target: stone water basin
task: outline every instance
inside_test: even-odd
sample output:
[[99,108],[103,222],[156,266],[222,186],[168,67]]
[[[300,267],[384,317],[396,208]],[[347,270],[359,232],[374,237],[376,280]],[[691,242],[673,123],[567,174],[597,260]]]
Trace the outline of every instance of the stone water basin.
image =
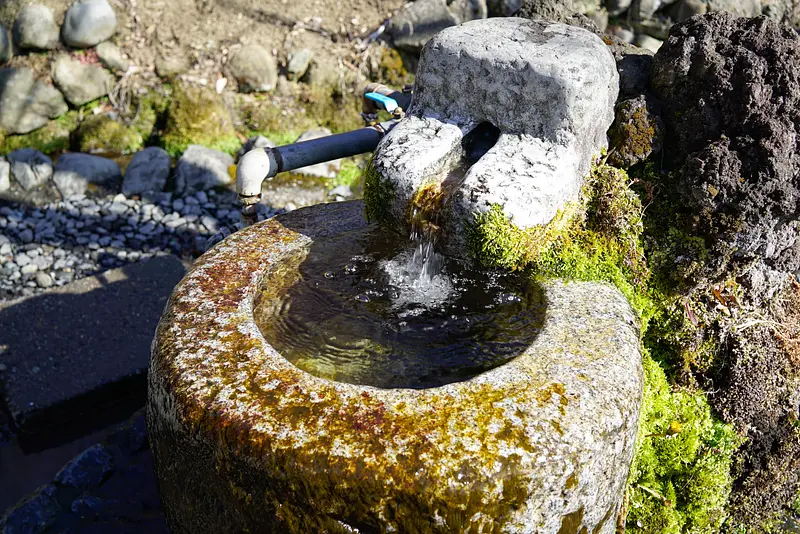
[[295,366],[267,342],[255,319],[257,297],[283,280],[297,279],[291,272],[304,264],[296,258],[341,234],[367,228],[362,201],[308,207],[263,222],[233,234],[200,258],[175,290],[165,310],[152,346],[147,418],[165,513],[172,532],[363,532],[425,532],[614,533],[634,446],[643,385],[638,326],[626,299],[610,284],[541,282],[544,312],[518,355],[440,386],[384,388],[319,377]]

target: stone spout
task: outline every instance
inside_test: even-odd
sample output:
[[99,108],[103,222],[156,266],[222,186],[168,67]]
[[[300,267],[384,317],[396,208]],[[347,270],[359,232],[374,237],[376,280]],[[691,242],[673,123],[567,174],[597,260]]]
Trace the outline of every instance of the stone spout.
[[[612,55],[600,38],[581,28],[515,18],[498,18],[472,21],[440,32],[425,45],[417,72],[413,101],[406,117],[380,143],[373,158],[373,174],[365,192],[369,213],[398,225],[405,224],[420,192],[428,187],[441,191],[442,205],[438,207],[441,242],[449,253],[467,257],[466,235],[476,215],[498,207],[512,224],[522,229],[547,224],[569,202],[576,199],[593,160],[607,145],[606,131],[613,121],[613,108],[618,92],[618,75]],[[470,135],[477,127],[495,129],[490,149],[470,154]]]

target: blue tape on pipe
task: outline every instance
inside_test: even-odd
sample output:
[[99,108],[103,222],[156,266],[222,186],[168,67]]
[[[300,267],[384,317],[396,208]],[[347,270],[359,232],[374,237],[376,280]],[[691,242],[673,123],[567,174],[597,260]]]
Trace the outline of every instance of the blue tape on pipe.
[[382,105],[387,112],[392,113],[396,110],[399,106],[396,100],[390,97],[375,92],[365,93],[365,97]]

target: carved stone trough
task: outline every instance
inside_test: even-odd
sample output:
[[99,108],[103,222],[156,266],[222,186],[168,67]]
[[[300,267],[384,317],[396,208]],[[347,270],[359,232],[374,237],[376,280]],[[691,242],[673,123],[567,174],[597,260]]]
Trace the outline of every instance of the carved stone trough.
[[514,360],[465,381],[429,389],[385,389],[334,382],[311,375],[293,366],[265,341],[253,319],[253,301],[264,279],[277,269],[288,269],[286,259],[310,248],[313,242],[365,227],[362,202],[357,201],[305,208],[258,224],[232,235],[200,258],[172,294],[152,345],[147,418],[163,503],[172,532],[198,533],[243,532],[499,532],[544,533],[613,532],[634,447],[642,382],[637,324],[625,298],[612,286],[589,283],[546,282],[547,314],[536,341]]

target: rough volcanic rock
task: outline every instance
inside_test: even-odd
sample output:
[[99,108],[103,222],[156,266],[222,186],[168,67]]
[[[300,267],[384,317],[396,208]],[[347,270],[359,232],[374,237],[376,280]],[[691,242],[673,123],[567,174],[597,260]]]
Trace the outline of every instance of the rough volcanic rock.
[[53,80],[69,102],[75,106],[79,106],[106,95],[111,91],[115,82],[114,76],[100,66],[84,64],[63,54],[56,61],[53,68]]
[[13,29],[15,43],[21,48],[46,49],[54,49],[59,43],[59,29],[54,20],[53,14],[49,7],[39,4],[31,4],[22,8],[17,16]]
[[116,30],[117,23],[116,14],[107,0],[77,0],[66,12],[61,32],[64,42],[70,46],[78,48],[87,48],[98,44],[110,38]]
[[771,296],[800,265],[800,244],[796,238],[800,209],[800,35],[764,17],[745,19],[721,12],[693,18],[673,27],[670,37],[653,59],[651,86],[664,104],[664,116],[668,130],[665,147],[673,167],[680,171],[672,173],[678,203],[687,216],[690,232],[702,237],[712,252],[700,276],[716,277],[735,272],[749,288],[748,296],[757,301]]
[[34,79],[32,70],[26,68],[14,69],[0,69],[0,126],[9,133],[23,134],[44,126],[50,118],[55,118],[66,112],[68,108],[63,96],[58,90],[39,81]]
[[523,0],[517,16],[528,19],[562,23],[583,28],[600,35],[601,33],[595,23],[582,12],[580,2],[576,0]]

